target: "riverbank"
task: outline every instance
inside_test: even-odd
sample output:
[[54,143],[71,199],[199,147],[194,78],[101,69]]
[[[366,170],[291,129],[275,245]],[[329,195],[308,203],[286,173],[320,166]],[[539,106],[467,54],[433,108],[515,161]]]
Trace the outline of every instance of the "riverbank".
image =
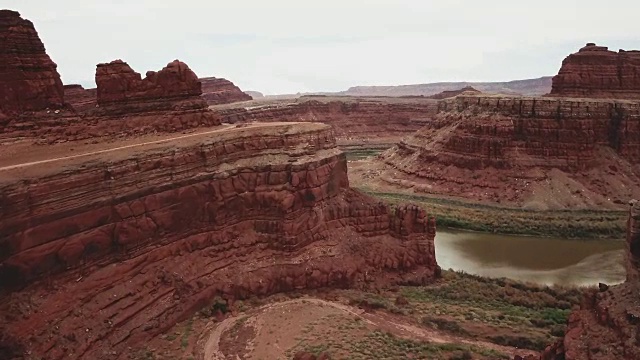
[[611,210],[545,210],[541,211],[509,208],[430,196],[376,191],[360,185],[359,190],[392,204],[410,201],[422,206],[427,210],[429,214],[436,217],[438,226],[456,229],[505,234],[587,239],[620,239],[625,237],[627,212]]

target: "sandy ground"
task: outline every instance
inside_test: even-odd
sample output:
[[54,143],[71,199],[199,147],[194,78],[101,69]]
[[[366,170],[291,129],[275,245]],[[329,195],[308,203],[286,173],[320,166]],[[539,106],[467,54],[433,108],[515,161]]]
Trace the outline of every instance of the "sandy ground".
[[132,138],[113,139],[92,143],[86,141],[68,142],[52,145],[36,145],[30,141],[0,144],[0,180],[6,180],[28,178],[44,173],[48,170],[57,170],[69,165],[76,165],[92,160],[108,161],[125,158],[135,153],[165,148],[191,146],[209,140],[236,136],[240,134],[258,130],[264,133],[286,129],[291,129],[295,124],[295,131],[305,131],[322,128],[327,125],[312,123],[274,122],[270,123],[252,123],[240,126],[227,124],[212,128],[200,129],[191,133],[148,135]]
[[[205,329],[204,360],[246,359],[289,359],[296,351],[322,348],[322,344],[332,344],[332,347],[343,350],[333,350],[332,355],[341,358],[351,355],[353,349],[349,347],[376,331],[388,332],[402,339],[407,339],[434,344],[466,344],[507,354],[527,354],[531,352],[480,341],[476,341],[412,325],[385,313],[367,312],[361,309],[340,303],[313,298],[301,298],[269,304],[255,309],[246,314],[240,314],[226,319],[218,323],[212,323]],[[237,344],[230,348],[228,344]],[[236,346],[241,343],[241,347]]]

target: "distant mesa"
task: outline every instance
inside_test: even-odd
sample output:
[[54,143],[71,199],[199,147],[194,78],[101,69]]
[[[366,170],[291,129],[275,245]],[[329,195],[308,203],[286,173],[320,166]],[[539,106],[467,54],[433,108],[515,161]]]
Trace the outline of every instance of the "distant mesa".
[[634,99],[640,99],[640,51],[628,51],[622,50],[618,52],[610,51],[606,46],[598,46],[594,43],[587,43],[585,47],[565,58],[559,71],[552,81],[551,96],[568,97]]
[[202,86],[203,97],[209,105],[216,105],[253,100],[252,96],[244,92],[232,82],[224,78],[206,77],[200,79]]
[[482,92],[470,86],[467,86],[463,88],[458,90],[446,91],[430,96],[429,97],[429,98],[434,99],[439,99],[437,100],[444,99],[454,97],[460,95],[478,95]]
[[552,76],[551,76],[532,79],[519,80],[504,82],[445,82],[390,86],[360,86],[352,87],[345,91],[332,94],[335,95],[358,96],[390,96],[394,97],[411,96],[421,96],[430,97],[443,92],[454,91],[467,87],[471,87],[476,90],[481,92],[511,95],[537,96],[550,93]]
[[266,96],[262,93],[257,91],[245,91],[245,93],[249,95],[254,99],[261,98],[265,97]]

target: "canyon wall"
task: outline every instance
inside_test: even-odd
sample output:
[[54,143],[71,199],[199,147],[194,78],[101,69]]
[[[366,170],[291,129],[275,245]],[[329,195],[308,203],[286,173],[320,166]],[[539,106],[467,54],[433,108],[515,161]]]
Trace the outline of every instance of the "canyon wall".
[[332,126],[336,133],[338,144],[343,147],[386,148],[408,135],[418,130],[437,110],[437,101],[428,99],[401,99],[395,100],[387,99],[304,97],[294,102],[285,101],[278,103],[252,106],[248,105],[236,105],[213,107],[221,116],[223,122],[228,123],[291,121],[321,122]]
[[[417,189],[439,193],[468,196],[472,199],[521,203],[532,196],[544,196],[543,202],[554,202],[552,191],[568,192],[564,196],[574,199],[599,195],[598,204],[605,197],[620,204],[627,198],[640,195],[640,182],[635,165],[640,157],[640,103],[600,100],[583,101],[563,99],[478,96],[459,96],[439,103],[437,115],[421,129],[380,156],[381,160],[396,172],[400,170],[402,174],[388,181],[399,184],[406,180]],[[553,190],[543,183],[562,178],[565,185],[555,184]],[[596,202],[590,202],[587,206],[597,206]]]
[[601,360],[640,359],[640,347],[638,343],[640,338],[640,308],[637,301],[640,296],[640,278],[638,274],[640,270],[640,204],[634,200],[630,205],[628,222],[627,247],[627,282],[614,286],[600,286],[598,290],[588,290],[582,305],[571,313],[564,338],[546,349],[541,356],[541,360]]
[[21,18],[19,13],[11,10],[0,10],[0,64],[0,130],[3,120],[2,112],[6,115],[17,112],[39,110],[62,107],[64,102],[63,86],[56,65],[45,52],[45,48],[38,35],[32,22]]
[[128,358],[127,347],[162,333],[217,297],[237,299],[283,291],[321,287],[359,287],[390,283],[421,284],[438,274],[434,248],[435,222],[418,207],[405,205],[392,208],[348,187],[346,156],[336,148],[334,133],[329,126],[318,124],[273,124],[223,128],[206,134],[196,134],[156,145],[147,145],[56,160],[45,160],[37,166],[16,164],[0,168],[0,296],[3,300],[0,328],[15,337],[17,347],[52,358]]
[[199,79],[202,84],[203,97],[209,105],[215,105],[246,101],[253,100],[252,96],[242,91],[232,82],[224,78],[207,77]]
[[558,75],[554,76],[552,82],[551,96],[573,97],[580,98],[606,98],[629,99],[640,99],[640,51],[630,51],[620,50],[619,52],[609,51],[607,47],[598,46],[593,43],[589,43],[576,53],[570,55],[564,59]]

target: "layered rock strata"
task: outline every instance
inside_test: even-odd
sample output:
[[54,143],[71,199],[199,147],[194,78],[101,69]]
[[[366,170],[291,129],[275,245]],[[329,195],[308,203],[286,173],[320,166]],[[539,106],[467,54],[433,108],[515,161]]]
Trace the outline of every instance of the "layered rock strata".
[[360,286],[393,282],[418,284],[429,280],[439,271],[435,261],[434,245],[435,223],[419,207],[405,206],[391,208],[349,188],[345,155],[336,148],[334,134],[329,126],[318,124],[265,124],[222,129],[200,135],[183,136],[167,143],[100,152],[58,160],[43,160],[37,165],[5,164],[0,169],[0,235],[0,279],[4,328],[26,352],[51,358],[128,358],[127,347],[159,334],[218,296],[235,299],[297,289]]
[[65,101],[75,110],[80,113],[86,113],[94,109],[97,105],[97,88],[85,89],[82,85],[76,84],[70,84],[68,85],[64,85],[64,91]]
[[[64,100],[63,86],[56,65],[46,53],[45,48],[34,27],[33,23],[20,17],[19,12],[8,10],[0,10],[0,64],[0,112],[7,116],[15,112],[42,110],[49,108],[59,108],[63,106]],[[3,116],[0,114],[0,130],[2,129]]]
[[437,101],[428,99],[373,99],[309,97],[303,97],[294,102],[281,102],[272,104],[252,106],[222,106],[212,108],[220,113],[223,122],[228,123],[296,121],[321,122],[332,126],[336,133],[338,144],[344,148],[356,147],[375,148],[388,148],[403,137],[411,134],[421,128],[437,111]]
[[600,291],[594,290],[588,292],[580,308],[572,312],[569,318],[568,325],[564,338],[544,351],[540,359],[545,360],[601,360],[640,359],[640,347],[638,343],[640,338],[640,305],[638,301],[640,294],[640,279],[638,275],[640,268],[640,204],[634,201],[630,208],[627,239],[628,249],[627,281],[623,284],[610,287],[601,287]]
[[[97,89],[83,90],[75,86],[67,87],[73,109],[65,109],[53,112],[23,113],[15,116],[5,129],[5,137],[36,137],[45,138],[48,142],[81,140],[98,137],[122,135],[138,135],[159,132],[174,132],[199,127],[215,126],[220,124],[220,117],[214,112],[209,110],[206,102],[201,96],[201,85],[196,75],[182,62],[175,60],[158,72],[149,71],[144,79],[120,59],[112,62],[97,65],[96,76]],[[90,100],[94,93],[96,99]]]
[[576,53],[569,55],[562,63],[562,67],[552,81],[551,95],[556,96],[586,98],[640,99],[640,51],[635,50],[631,51],[620,50],[619,52],[609,51],[607,47],[598,46],[593,43],[589,43]]
[[397,176],[387,175],[389,181],[423,191],[468,197],[472,199],[514,202],[521,205],[533,200],[544,206],[561,207],[571,204],[578,206],[599,206],[605,198],[610,205],[615,199],[621,205],[624,198],[640,195],[640,181],[636,167],[640,154],[640,104],[635,102],[597,101],[585,101],[545,98],[521,98],[470,96],[460,96],[439,103],[438,115],[412,136],[405,139],[379,157],[383,162],[392,167]]
[[223,78],[208,77],[199,79],[202,84],[203,97],[209,105],[213,105],[226,104],[230,103],[248,101],[253,99],[252,96],[244,92],[232,82]]

